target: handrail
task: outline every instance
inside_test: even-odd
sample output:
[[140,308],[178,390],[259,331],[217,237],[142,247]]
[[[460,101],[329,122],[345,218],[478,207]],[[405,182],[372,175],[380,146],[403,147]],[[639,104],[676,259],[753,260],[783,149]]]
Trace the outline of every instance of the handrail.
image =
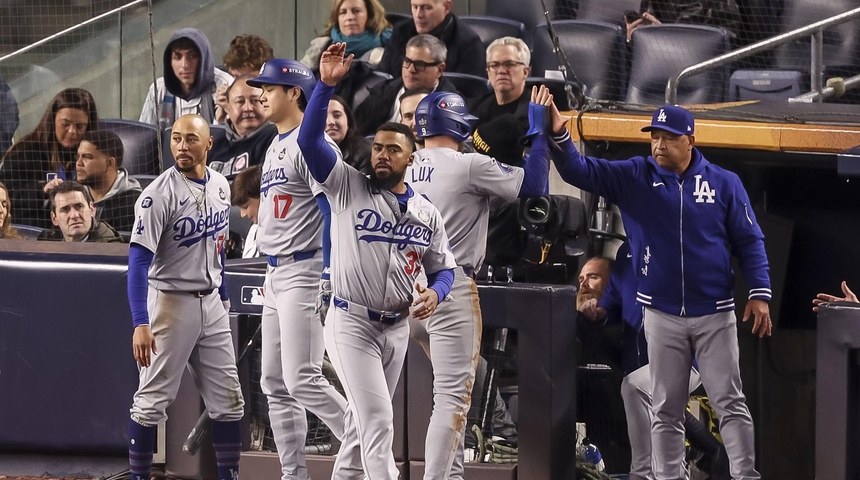
[[[818,33],[817,38],[813,38],[813,43],[819,43],[813,47],[813,52],[821,50],[821,37],[820,32],[825,29],[860,17],[860,7],[854,9],[794,30],[755,43],[686,68],[674,77],[670,77],[667,84],[665,97],[668,104],[675,104],[677,100],[677,90],[681,79],[724,65],[738,59],[747,57],[805,36]],[[813,80],[813,85],[817,83]]]
[[58,32],[6,55],[0,57],[0,63],[8,59],[27,52],[49,42],[54,39],[62,36],[95,22],[118,13],[133,6],[146,3],[148,0],[135,0],[127,4],[109,11],[108,11]]

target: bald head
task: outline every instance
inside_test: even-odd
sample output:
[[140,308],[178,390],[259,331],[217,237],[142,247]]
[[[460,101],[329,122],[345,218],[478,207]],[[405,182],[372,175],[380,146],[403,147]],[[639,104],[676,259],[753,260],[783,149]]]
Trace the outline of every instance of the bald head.
[[203,117],[193,114],[183,116],[176,120],[172,128],[170,147],[178,169],[189,178],[203,179],[205,175],[205,170],[208,151],[211,149],[213,143],[208,122]]

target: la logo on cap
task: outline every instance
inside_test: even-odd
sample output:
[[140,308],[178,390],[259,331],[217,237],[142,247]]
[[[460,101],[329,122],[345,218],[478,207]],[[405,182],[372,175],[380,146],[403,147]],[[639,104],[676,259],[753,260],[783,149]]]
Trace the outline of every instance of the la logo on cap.
[[[666,115],[663,109],[660,109],[657,119],[658,122],[665,123],[666,121]],[[688,129],[689,131],[689,126]]]

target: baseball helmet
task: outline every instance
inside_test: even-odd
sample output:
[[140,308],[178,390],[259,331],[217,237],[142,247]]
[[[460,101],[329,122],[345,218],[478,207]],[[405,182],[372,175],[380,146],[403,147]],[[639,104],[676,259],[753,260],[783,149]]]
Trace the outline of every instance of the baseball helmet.
[[471,136],[472,128],[469,121],[478,119],[468,113],[464,98],[455,93],[441,91],[431,93],[421,100],[415,110],[415,128],[419,139],[439,135],[447,135],[462,143]]
[[316,84],[316,79],[310,69],[302,63],[297,60],[276,58],[265,62],[261,68],[257,78],[251,79],[246,82],[249,86],[260,87],[268,85],[298,86],[308,100]]

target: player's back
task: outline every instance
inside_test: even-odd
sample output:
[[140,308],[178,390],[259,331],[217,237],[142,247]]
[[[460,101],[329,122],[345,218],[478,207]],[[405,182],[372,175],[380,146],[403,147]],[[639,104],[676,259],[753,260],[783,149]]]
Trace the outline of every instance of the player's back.
[[523,169],[502,164],[489,157],[479,154],[464,154],[448,148],[426,148],[415,152],[414,164],[407,170],[405,179],[415,191],[427,197],[441,213],[454,255],[458,265],[477,270],[483,260],[486,248],[489,208],[491,197],[499,197],[510,203],[516,199],[524,176]]

